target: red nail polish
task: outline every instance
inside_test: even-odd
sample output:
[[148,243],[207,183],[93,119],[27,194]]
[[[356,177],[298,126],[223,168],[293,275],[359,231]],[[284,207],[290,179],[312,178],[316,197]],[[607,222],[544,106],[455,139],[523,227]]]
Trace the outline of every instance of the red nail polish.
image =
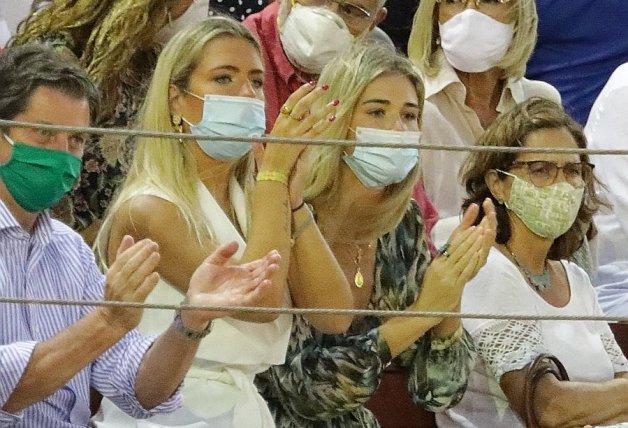
[[332,103],[332,107],[333,105],[334,107],[339,105],[340,101],[339,99],[335,99]]
[[329,85],[325,84],[320,88],[325,91],[329,89]]

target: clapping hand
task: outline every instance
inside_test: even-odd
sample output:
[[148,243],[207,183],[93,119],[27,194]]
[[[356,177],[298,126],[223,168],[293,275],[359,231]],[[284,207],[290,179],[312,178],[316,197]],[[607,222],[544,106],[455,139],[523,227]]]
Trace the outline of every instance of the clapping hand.
[[[235,241],[219,247],[205,259],[191,277],[187,294],[187,300],[190,305],[235,306],[258,306],[266,294],[274,285],[269,278],[279,269],[280,256],[277,251],[271,251],[262,258],[240,265],[226,265],[230,258],[236,253],[238,245]],[[202,330],[212,319],[233,315],[229,312],[184,310],[181,315],[186,326],[192,329]]]
[[[284,137],[298,139],[310,139],[320,137],[336,119],[334,113],[339,102],[335,101],[323,106],[315,108],[316,103],[328,89],[325,85],[317,87],[314,82],[303,85],[288,98],[282,107],[280,112],[270,133],[274,137]],[[302,144],[269,144],[266,148],[261,166],[263,168],[284,172],[290,175],[306,146]]]
[[[104,299],[108,301],[133,302],[142,303],[154,288],[159,280],[159,275],[155,272],[160,258],[158,245],[147,238],[136,243],[131,236],[125,235],[120,243],[115,260],[107,271],[105,282]],[[141,320],[142,308],[118,307],[99,307],[98,312],[111,327],[119,327],[126,332],[137,326]]]
[[486,262],[490,248],[494,244],[497,225],[494,205],[490,199],[486,199],[482,205],[484,216],[478,226],[473,226],[479,213],[479,205],[471,204],[467,209],[460,224],[452,233],[447,244],[439,250],[439,255],[432,261],[425,274],[422,288],[417,304],[417,309],[431,311],[437,310],[448,311],[455,311],[459,306],[462,293],[465,284],[476,275],[479,270]]

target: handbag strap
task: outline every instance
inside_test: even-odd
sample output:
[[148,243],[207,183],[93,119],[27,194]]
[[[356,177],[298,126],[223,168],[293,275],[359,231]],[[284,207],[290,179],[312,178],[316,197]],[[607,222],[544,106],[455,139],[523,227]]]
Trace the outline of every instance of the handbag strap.
[[540,428],[534,406],[534,398],[537,385],[540,379],[546,374],[552,374],[559,380],[569,380],[568,375],[563,365],[555,356],[547,354],[539,354],[528,367],[526,374],[524,389],[525,415],[525,419],[526,427],[531,428]]

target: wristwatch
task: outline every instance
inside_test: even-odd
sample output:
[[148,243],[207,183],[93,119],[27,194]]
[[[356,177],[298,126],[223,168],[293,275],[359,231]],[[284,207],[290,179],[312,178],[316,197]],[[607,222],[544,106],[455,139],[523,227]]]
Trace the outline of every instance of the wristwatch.
[[[213,324],[213,320],[210,321],[207,326],[204,330],[193,330],[186,327],[182,320],[181,315],[181,310],[177,308],[175,315],[173,323],[176,331],[182,334],[188,338],[194,340],[199,340],[207,336],[211,332]],[[186,304],[187,302],[185,301],[181,304]]]

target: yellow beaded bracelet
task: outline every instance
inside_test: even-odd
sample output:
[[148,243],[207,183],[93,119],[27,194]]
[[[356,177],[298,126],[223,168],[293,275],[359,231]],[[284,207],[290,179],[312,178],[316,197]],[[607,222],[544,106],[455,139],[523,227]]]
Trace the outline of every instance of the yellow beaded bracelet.
[[453,335],[445,338],[433,338],[431,341],[431,349],[437,351],[447,349],[460,339],[464,331],[462,325],[460,325]]
[[275,171],[262,171],[257,174],[256,181],[274,181],[279,182],[288,187],[288,179],[287,175],[281,172]]

